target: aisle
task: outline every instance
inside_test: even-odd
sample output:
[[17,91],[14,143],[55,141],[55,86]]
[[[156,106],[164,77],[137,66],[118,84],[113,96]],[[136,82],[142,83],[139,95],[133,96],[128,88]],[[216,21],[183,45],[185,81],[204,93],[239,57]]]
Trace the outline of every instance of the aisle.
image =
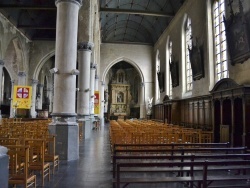
[[109,123],[99,130],[91,130],[91,138],[81,141],[80,142],[80,159],[76,161],[66,162],[62,162],[60,165],[60,169],[56,172],[54,176],[52,174],[50,182],[46,181],[45,188],[106,188],[112,188],[112,174],[110,170],[111,168],[111,163],[108,133]]

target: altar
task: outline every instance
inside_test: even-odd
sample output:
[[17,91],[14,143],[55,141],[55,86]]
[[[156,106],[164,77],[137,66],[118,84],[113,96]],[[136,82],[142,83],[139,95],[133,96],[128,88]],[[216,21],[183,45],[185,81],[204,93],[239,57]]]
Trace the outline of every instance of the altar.
[[110,115],[117,116],[119,120],[120,119],[125,119],[125,117],[130,115],[130,110],[129,105],[131,100],[130,89],[130,85],[126,79],[126,74],[123,69],[119,69],[114,76],[111,83],[109,87],[111,96],[110,97],[110,106],[109,111]]

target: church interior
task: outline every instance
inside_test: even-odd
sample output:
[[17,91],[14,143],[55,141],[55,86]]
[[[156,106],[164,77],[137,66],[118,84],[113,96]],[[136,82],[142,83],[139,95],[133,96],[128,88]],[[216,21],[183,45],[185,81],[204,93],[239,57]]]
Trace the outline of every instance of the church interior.
[[1,0],[0,5],[0,188],[21,187],[77,187],[137,187],[196,187],[200,188],[213,187],[250,187],[250,56],[250,2],[246,0],[88,0]]

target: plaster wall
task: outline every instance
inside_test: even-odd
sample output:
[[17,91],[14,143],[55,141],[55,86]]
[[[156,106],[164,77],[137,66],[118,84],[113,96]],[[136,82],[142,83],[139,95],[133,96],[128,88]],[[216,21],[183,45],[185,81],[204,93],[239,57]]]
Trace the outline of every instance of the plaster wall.
[[[127,62],[133,65],[137,70],[141,78],[145,85],[144,86],[145,95],[144,102],[149,97],[151,98],[153,95],[154,82],[152,73],[153,67],[153,47],[151,46],[146,45],[126,44],[115,44],[103,43],[105,44],[101,44],[100,51],[100,81],[105,81],[109,70],[113,65],[122,60]],[[100,84],[99,87],[100,89]],[[106,85],[105,88],[107,87]]]
[[[157,50],[159,50],[160,56],[160,61],[161,71],[164,71],[164,74],[170,75],[168,74],[170,73],[165,71],[166,63],[169,63],[166,57],[166,52],[167,48],[166,48],[168,36],[172,42],[172,46],[173,60],[178,61],[179,71],[179,86],[173,88],[173,94],[172,98],[175,99],[187,98],[195,96],[204,95],[209,94],[209,75],[209,68],[207,58],[204,53],[204,65],[205,77],[197,81],[193,82],[193,89],[192,93],[184,93],[182,86],[183,77],[182,72],[183,64],[183,60],[182,56],[184,55],[182,46],[183,30],[183,26],[185,22],[185,18],[188,16],[191,20],[192,31],[192,35],[195,40],[198,39],[198,43],[203,46],[204,52],[206,52],[206,23],[207,25],[206,16],[206,1],[194,0],[185,1],[185,2],[181,9],[179,10],[167,29],[166,29],[157,42],[154,47],[155,55]],[[165,92],[161,93],[161,98],[160,100],[161,102],[166,94],[166,87]]]
[[[228,54],[229,66],[228,65],[229,73],[229,78],[233,79],[235,82],[241,85],[249,85],[250,83],[249,70],[250,72],[250,59],[248,59],[244,62],[241,64],[239,64],[231,65],[231,61],[230,54]],[[243,9],[243,10],[249,25],[250,23],[249,19],[250,17],[250,2],[248,1],[242,1]],[[232,4],[233,11],[234,13],[238,13],[239,11],[239,1],[233,1]],[[230,15],[230,10],[227,10],[227,17],[231,16]]]
[[[15,84],[19,83],[18,82],[18,72],[25,72],[27,76],[29,73],[29,62],[30,44],[30,40],[26,37],[12,24],[1,14],[0,15],[0,59],[2,59],[5,63],[5,67],[10,75],[11,79],[11,80],[15,80]],[[25,82],[27,82],[27,77],[26,75]]]
[[31,79],[35,79],[38,80],[39,73],[41,69],[45,62],[47,62],[49,58],[55,55],[55,41],[34,41],[31,43],[30,62],[30,70],[29,79],[31,83]]

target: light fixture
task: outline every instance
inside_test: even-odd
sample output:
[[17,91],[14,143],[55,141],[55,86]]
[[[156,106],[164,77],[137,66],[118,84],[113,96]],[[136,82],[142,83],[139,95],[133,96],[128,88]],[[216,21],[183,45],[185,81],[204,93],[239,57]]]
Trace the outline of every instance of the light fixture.
[[87,92],[91,90],[90,89],[88,88],[83,91]]
[[76,91],[80,91],[80,88],[76,88]]
[[58,70],[59,71],[57,68],[53,68],[48,71],[52,74],[58,74]]
[[79,70],[75,69],[74,68],[71,72],[72,75],[79,75]]

